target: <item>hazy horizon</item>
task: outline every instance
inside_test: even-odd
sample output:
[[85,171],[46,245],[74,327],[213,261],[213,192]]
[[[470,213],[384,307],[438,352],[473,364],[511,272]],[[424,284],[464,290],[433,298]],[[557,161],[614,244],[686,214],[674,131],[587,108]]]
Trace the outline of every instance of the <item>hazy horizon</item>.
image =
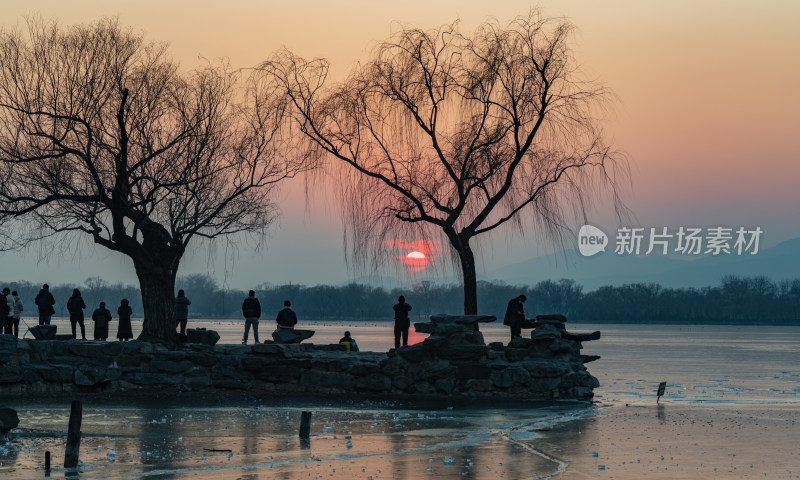
[[[800,75],[800,64],[791,60],[800,54],[800,32],[794,25],[800,5],[777,1],[756,5],[688,1],[665,4],[618,2],[601,5],[552,1],[540,3],[545,16],[567,16],[579,30],[572,44],[576,60],[587,76],[611,88],[619,101],[604,124],[608,139],[630,159],[632,188],[624,197],[638,224],[647,227],[701,226],[762,227],[762,249],[800,236],[800,197],[796,186],[800,173],[800,143],[794,137],[800,94],[795,84]],[[177,1],[164,4],[149,0],[130,4],[92,0],[62,3],[43,0],[4,1],[2,29],[12,28],[33,12],[65,24],[93,22],[104,16],[118,16],[122,25],[145,33],[147,40],[170,43],[170,53],[188,69],[206,60],[228,57],[234,67],[251,67],[284,45],[305,57],[329,57],[334,79],[342,79],[357,62],[367,59],[373,46],[406,23],[428,30],[460,19],[464,33],[492,16],[504,23],[532,7],[514,2],[413,2],[404,4],[302,1],[288,5],[235,0],[226,3]],[[232,246],[218,240],[211,249],[197,244],[184,258],[178,276],[204,272],[237,289],[264,283],[337,284],[370,272],[350,272],[345,264],[340,221],[330,186],[312,188],[308,197],[303,179],[296,179],[283,187],[278,200],[283,214],[257,252],[245,241]],[[35,244],[25,251],[0,252],[0,268],[5,278],[54,283],[81,282],[92,275],[136,285],[132,262],[124,256],[94,246],[87,236],[39,263],[40,254],[54,250],[49,242]],[[532,232],[523,239],[516,232],[498,231],[484,239],[477,252],[479,271],[492,270],[550,252],[553,248]],[[612,231],[617,225],[609,207],[601,204],[588,222]]]

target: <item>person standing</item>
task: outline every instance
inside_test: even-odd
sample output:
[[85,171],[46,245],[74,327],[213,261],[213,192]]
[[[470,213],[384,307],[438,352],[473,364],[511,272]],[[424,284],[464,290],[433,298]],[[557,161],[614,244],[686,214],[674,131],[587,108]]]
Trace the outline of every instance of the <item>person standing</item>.
[[92,318],[95,323],[94,328],[94,339],[104,341],[108,338],[109,324],[112,319],[111,312],[106,307],[105,302],[100,302],[99,308],[94,311],[92,315]]
[[293,329],[297,322],[297,317],[295,313],[291,308],[291,302],[288,300],[284,300],[284,308],[280,310],[276,318],[276,321],[279,327],[280,328],[284,328]]
[[126,299],[122,299],[117,311],[119,318],[118,330],[117,335],[117,339],[121,341],[126,341],[133,338],[131,321],[132,309],[129,305],[129,301]]
[[17,337],[19,337],[19,326],[21,318],[21,314],[23,310],[23,305],[17,291],[12,291],[11,296],[11,314],[9,318],[13,329],[13,334]]
[[10,298],[10,289],[6,287],[2,289],[2,295],[0,295],[0,334],[10,334],[12,330],[12,324],[10,318],[12,310],[12,302]]
[[83,340],[86,340],[84,317],[84,310],[86,306],[79,289],[75,288],[72,295],[68,300],[66,306],[70,316],[70,320],[72,335],[73,339],[77,338],[76,333],[76,324],[80,326],[81,334]]
[[522,294],[512,299],[508,303],[503,324],[510,327],[511,331],[511,337],[512,341],[516,337],[521,337],[521,329],[522,325],[525,320],[524,308],[523,303],[527,300],[526,295]]
[[395,323],[394,328],[395,344],[395,348],[399,348],[402,339],[402,346],[408,346],[408,337],[410,325],[410,321],[408,313],[413,308],[409,304],[405,302],[405,297],[401,295],[398,299],[399,303],[393,306]]
[[52,294],[50,293],[48,284],[44,284],[42,288],[37,295],[35,299],[35,304],[37,305],[39,314],[39,325],[50,325],[51,318],[55,311],[53,306],[56,302]]
[[184,290],[180,289],[175,300],[174,312],[174,316],[176,323],[176,327],[180,326],[180,334],[185,336],[188,318],[188,306],[192,303],[185,295]]
[[261,308],[259,300],[255,296],[255,290],[250,290],[247,298],[243,301],[242,308],[242,312],[245,319],[245,329],[242,344],[246,344],[248,339],[249,331],[252,325],[255,344],[259,344],[258,330],[258,326],[261,313]]

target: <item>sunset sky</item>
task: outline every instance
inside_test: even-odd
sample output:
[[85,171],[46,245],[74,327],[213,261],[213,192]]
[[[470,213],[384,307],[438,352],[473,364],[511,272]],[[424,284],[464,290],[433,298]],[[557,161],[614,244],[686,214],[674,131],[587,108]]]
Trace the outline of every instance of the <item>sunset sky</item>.
[[[556,1],[538,3],[547,16],[567,16],[578,28],[573,52],[586,77],[596,79],[612,89],[618,100],[604,127],[615,147],[627,153],[632,171],[631,186],[624,197],[638,224],[648,227],[712,226],[762,227],[762,249],[800,235],[800,61],[800,1],[772,1],[761,2],[697,1],[650,2],[632,1]],[[122,24],[144,32],[149,40],[169,42],[172,55],[188,70],[204,58],[228,57],[235,67],[251,67],[284,45],[304,57],[328,57],[334,78],[342,78],[356,62],[366,60],[372,47],[403,23],[430,29],[459,19],[465,33],[492,16],[504,23],[537,4],[503,0],[489,2],[466,0],[388,2],[372,0],[274,2],[250,0],[206,1],[4,0],[0,9],[0,27],[11,28],[32,12],[70,25],[117,14]],[[221,241],[211,254],[200,248],[185,258],[180,274],[209,273],[230,286],[245,288],[261,283],[339,283],[355,276],[344,265],[341,229],[335,203],[326,201],[330,192],[305,197],[303,182],[296,182],[281,192],[282,218],[257,254],[246,243],[229,250]],[[0,269],[5,280],[22,279],[55,283],[79,282],[97,274],[113,281],[136,283],[131,261],[101,249],[84,248],[73,258],[36,263],[41,246],[33,246],[28,252],[0,252]],[[498,231],[481,245],[479,269],[490,270],[548,252],[548,246],[534,234],[522,239]],[[617,228],[601,206],[593,223],[611,229]]]

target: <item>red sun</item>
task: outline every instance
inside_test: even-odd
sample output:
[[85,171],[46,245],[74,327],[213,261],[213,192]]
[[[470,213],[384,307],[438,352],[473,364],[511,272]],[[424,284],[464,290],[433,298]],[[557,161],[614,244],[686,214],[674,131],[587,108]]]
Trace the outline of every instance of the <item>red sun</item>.
[[429,265],[429,261],[426,255],[420,251],[414,250],[405,255],[404,259],[404,263],[408,266],[410,271],[419,271],[425,268]]
[[438,249],[435,241],[426,239],[420,240],[410,241],[400,239],[389,242],[390,247],[398,253],[395,257],[399,262],[406,267],[408,272],[417,272],[433,265]]

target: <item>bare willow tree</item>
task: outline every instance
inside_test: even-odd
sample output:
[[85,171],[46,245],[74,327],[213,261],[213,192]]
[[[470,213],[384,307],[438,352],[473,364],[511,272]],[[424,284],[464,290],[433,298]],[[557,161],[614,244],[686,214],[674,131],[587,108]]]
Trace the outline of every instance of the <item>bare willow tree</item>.
[[377,46],[373,59],[356,69],[345,82],[328,88],[325,83],[329,68],[324,58],[307,61],[285,50],[261,66],[266,76],[279,78],[291,96],[296,122],[316,152],[345,166],[342,172],[347,239],[358,253],[378,255],[390,237],[412,233],[443,236],[456,258],[464,282],[464,313],[477,314],[476,271],[473,244],[476,237],[502,227],[535,228],[556,242],[565,242],[570,221],[584,217],[587,204],[599,190],[609,194],[619,207],[614,170],[626,164],[602,139],[599,116],[608,94],[602,86],[581,80],[569,48],[573,26],[562,18],[545,18],[535,11],[504,26],[495,21],[483,23],[471,37],[460,34],[457,23],[431,32],[407,27]]
[[66,27],[32,18],[26,28],[0,32],[0,208],[5,231],[17,246],[48,237],[51,247],[71,238],[91,238],[96,244],[130,257],[139,279],[145,318],[141,337],[175,341],[175,325],[172,319],[175,280],[180,261],[192,238],[210,239],[231,234],[261,234],[274,219],[277,210],[271,198],[277,183],[305,169],[303,158],[288,156],[287,135],[281,128],[287,103],[284,88],[260,78],[246,77],[224,65],[208,65],[184,74],[168,56],[166,45],[147,42],[142,35],[121,27],[114,18],[88,25]]

